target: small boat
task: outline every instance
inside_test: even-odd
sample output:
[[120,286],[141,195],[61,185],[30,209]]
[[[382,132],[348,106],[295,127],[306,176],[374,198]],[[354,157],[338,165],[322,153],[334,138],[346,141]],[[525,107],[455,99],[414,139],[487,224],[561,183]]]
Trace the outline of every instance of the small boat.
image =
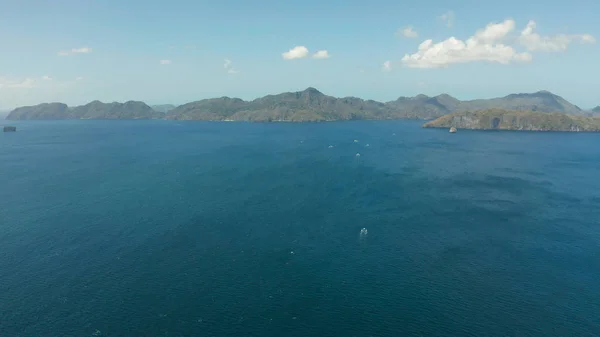
[[455,127],[451,127],[449,131],[451,133],[456,133],[457,129]]
[[16,131],[16,127],[14,126],[4,126],[3,128],[3,132],[14,132]]

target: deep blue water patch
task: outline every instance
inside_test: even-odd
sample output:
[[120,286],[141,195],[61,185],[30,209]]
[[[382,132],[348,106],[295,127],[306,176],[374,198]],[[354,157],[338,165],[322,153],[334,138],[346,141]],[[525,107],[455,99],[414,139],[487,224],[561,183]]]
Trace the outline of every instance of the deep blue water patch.
[[[600,136],[596,134],[461,131],[453,135],[444,130],[421,129],[419,122],[405,121],[286,124],[214,123],[168,121],[64,121],[56,122],[17,122],[18,132],[0,136],[0,336],[244,336],[600,336],[600,196]],[[368,228],[367,236],[359,236],[361,228]]]

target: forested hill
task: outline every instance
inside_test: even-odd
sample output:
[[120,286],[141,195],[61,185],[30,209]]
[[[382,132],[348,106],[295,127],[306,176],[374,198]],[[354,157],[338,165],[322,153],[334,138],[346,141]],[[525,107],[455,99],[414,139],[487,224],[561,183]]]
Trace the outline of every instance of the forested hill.
[[338,98],[326,95],[314,88],[310,87],[302,91],[269,95],[250,101],[227,97],[205,99],[184,104],[177,107],[163,105],[153,108],[142,102],[134,101],[123,103],[105,103],[94,101],[82,106],[70,107],[63,103],[47,103],[14,109],[6,119],[20,120],[45,119],[139,119],[162,118],[182,120],[205,120],[262,121],[293,121],[298,122],[311,121],[362,120],[400,119],[432,119],[459,111],[476,111],[490,109],[501,109],[514,111],[553,112],[579,115],[583,113],[581,109],[559,96],[547,91],[526,94],[513,94],[498,98],[462,101],[447,94],[435,96],[418,95],[413,97],[400,97],[393,101],[381,102],[353,97]]

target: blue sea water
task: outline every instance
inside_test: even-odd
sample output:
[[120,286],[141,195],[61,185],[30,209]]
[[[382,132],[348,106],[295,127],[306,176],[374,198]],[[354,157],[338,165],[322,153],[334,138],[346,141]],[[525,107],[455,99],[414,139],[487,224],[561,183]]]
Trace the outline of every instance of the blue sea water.
[[[72,336],[599,336],[600,328],[600,134],[461,131],[452,135],[445,130],[423,129],[414,121],[352,122],[310,124],[262,124],[161,121],[64,121],[56,122],[19,122],[17,132],[0,134],[0,337]],[[360,236],[361,227],[369,234]]]

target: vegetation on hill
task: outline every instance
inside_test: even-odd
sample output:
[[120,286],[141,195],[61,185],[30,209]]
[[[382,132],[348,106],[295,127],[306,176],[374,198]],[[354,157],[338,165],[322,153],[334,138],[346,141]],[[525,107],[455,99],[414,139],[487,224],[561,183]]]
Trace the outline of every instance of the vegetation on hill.
[[498,107],[516,110],[526,110],[548,112],[555,111],[567,113],[580,113],[581,109],[554,94],[543,91],[531,94],[515,94],[500,98],[485,100],[461,101],[447,94],[431,97],[424,95],[412,97],[401,97],[396,100],[385,103],[353,97],[336,98],[322,93],[314,88],[309,88],[299,92],[288,92],[275,95],[270,95],[250,101],[245,101],[238,98],[225,97],[201,100],[182,105],[170,111],[168,118],[186,120],[231,120],[254,121],[319,121],[352,120],[409,119],[433,119],[456,111]]
[[342,98],[337,98],[325,95],[314,88],[309,88],[301,92],[291,92],[274,95],[270,95],[250,101],[245,101],[238,98],[225,97],[201,100],[182,105],[172,110],[167,118],[172,119],[222,120],[261,121],[326,121],[360,119],[383,119],[389,117],[389,112],[385,104],[373,101],[365,101],[361,99],[352,97]]
[[529,93],[511,94],[501,98],[485,99],[481,99],[461,102],[452,112],[467,111],[474,111],[490,109],[497,109],[523,111],[542,112],[557,112],[571,114],[580,114],[584,111],[577,106],[572,104],[559,96],[547,91],[540,91],[533,93]]
[[94,101],[84,105],[76,107],[71,109],[72,118],[81,119],[141,119],[162,118],[164,114],[155,111],[149,106],[142,102],[136,101],[130,101],[123,103],[119,103],[115,102],[111,103],[103,103],[99,101]]
[[172,110],[177,107],[176,106],[171,104],[163,104],[159,105],[152,105],[151,108],[155,111],[164,113],[168,113],[171,109]]
[[396,100],[385,103],[353,97],[338,98],[326,95],[311,87],[299,92],[287,92],[274,95],[269,95],[250,101],[235,98],[225,97],[206,99],[188,103],[171,109],[169,105],[155,106],[154,109],[142,102],[131,101],[124,103],[105,103],[94,101],[82,106],[70,108],[61,103],[46,103],[31,107],[24,107],[16,109],[9,114],[8,119],[120,119],[163,118],[181,120],[205,120],[216,121],[223,120],[246,121],[292,121],[296,122],[311,121],[406,119],[432,119],[459,111],[472,111],[496,108],[508,110],[519,110],[541,112],[557,112],[584,115],[581,109],[558,96],[546,91],[542,91],[530,94],[513,94],[500,98],[461,101],[449,95],[444,94],[433,97],[418,95],[414,97],[401,97]]
[[547,113],[527,111],[513,111],[498,109],[488,109],[474,112],[458,112],[443,116],[424,124],[423,127],[428,127],[447,128],[454,127],[458,129],[506,130],[556,131],[600,131],[600,118],[596,117],[590,117],[560,113]]
[[10,120],[51,120],[70,119],[70,112],[68,106],[63,103],[43,103],[35,106],[26,106],[17,108],[10,112],[6,118]]
[[160,118],[165,117],[163,113],[157,112],[143,102],[135,101],[130,101],[123,103],[103,103],[99,101],[94,101],[85,105],[69,108],[66,104],[60,103],[45,103],[34,106],[20,107],[10,112],[6,119],[13,120],[35,120],[78,119],[143,119]]

